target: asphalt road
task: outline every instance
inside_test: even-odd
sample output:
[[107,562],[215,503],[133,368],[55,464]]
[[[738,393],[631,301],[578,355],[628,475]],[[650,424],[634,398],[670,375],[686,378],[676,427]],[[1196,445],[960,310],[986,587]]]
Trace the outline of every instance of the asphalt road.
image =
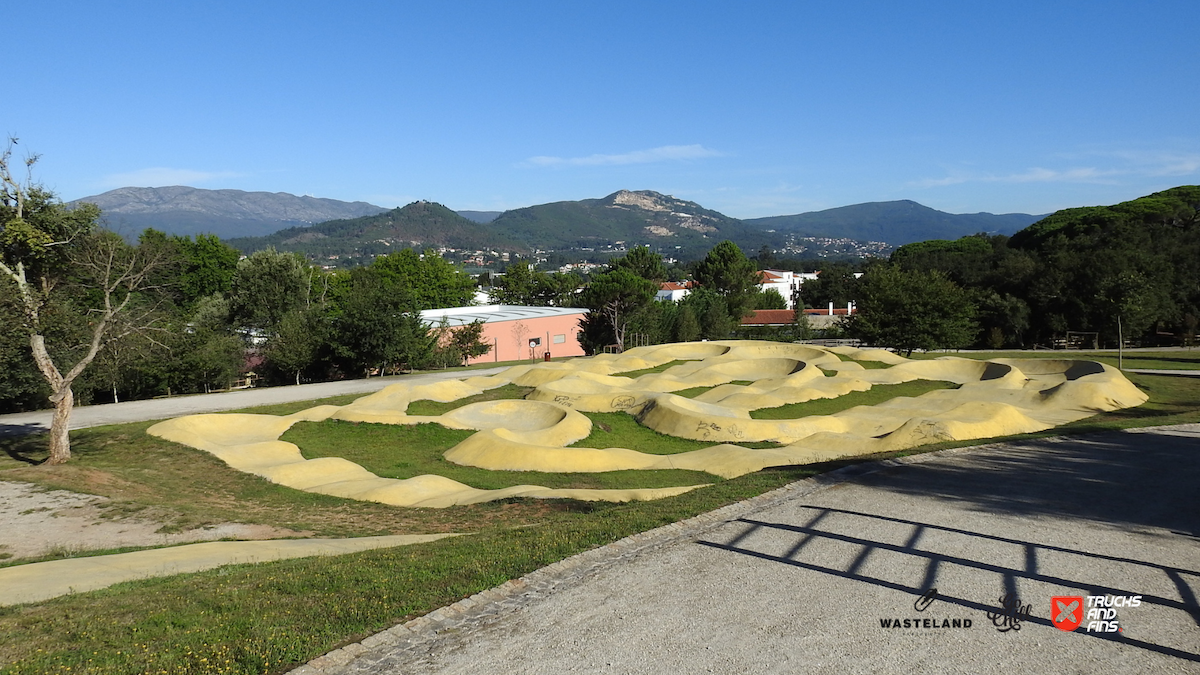
[[[104,425],[171,418],[183,415],[224,411],[257,406],[316,399],[347,394],[368,394],[395,383],[430,381],[496,374],[505,368],[501,367],[479,370],[443,372],[296,385],[137,401],[76,407],[72,412],[70,429],[78,429]],[[48,431],[53,411],[44,410],[35,412],[0,415],[0,437]]]
[[[650,673],[1200,673],[1200,506],[1200,424],[1169,429],[999,444],[886,468],[725,523],[695,539],[646,553],[530,602],[495,623],[465,630],[421,654],[391,652],[379,646],[347,665],[341,673]],[[1052,626],[1052,596],[1141,596],[1139,606],[1115,609],[1121,632],[1066,632]],[[898,618],[901,628],[883,627],[881,622]]]

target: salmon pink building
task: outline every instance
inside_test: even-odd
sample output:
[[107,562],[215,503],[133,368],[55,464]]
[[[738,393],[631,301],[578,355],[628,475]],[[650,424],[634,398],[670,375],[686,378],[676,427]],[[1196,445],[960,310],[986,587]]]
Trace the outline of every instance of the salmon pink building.
[[467,365],[518,360],[543,359],[548,351],[551,357],[582,356],[586,353],[578,341],[579,321],[589,310],[576,308],[489,305],[425,310],[420,313],[422,320],[433,328],[444,324],[453,328],[479,321],[483,323],[482,340],[493,348],[486,354],[469,360]]

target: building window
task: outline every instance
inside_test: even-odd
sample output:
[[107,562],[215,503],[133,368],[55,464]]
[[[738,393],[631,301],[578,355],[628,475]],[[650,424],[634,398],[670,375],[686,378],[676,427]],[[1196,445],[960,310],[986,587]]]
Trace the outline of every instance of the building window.
[[565,343],[566,339],[565,334],[553,335],[553,344],[560,344]]

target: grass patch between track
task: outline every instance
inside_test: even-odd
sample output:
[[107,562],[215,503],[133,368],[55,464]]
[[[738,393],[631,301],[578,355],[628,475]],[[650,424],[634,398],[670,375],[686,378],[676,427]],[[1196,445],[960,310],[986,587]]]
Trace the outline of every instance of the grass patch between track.
[[956,389],[960,385],[944,381],[917,380],[898,384],[873,385],[868,391],[854,392],[832,399],[818,399],[771,408],[758,409],[750,412],[751,418],[768,420],[791,419],[816,415],[829,415],[858,406],[872,406],[897,397],[915,397],[932,391],[944,389]]
[[521,485],[537,485],[554,488],[620,489],[642,487],[651,488],[690,485],[712,482],[718,478],[710,474],[688,470],[618,471],[591,473],[547,473],[531,471],[495,471],[458,465],[443,459],[443,453],[476,432],[450,429],[437,424],[395,425],[325,421],[297,423],[281,439],[297,444],[306,458],[340,457],[356,463],[381,477],[403,479],[425,474],[435,474],[481,489],[497,489]]
[[524,387],[512,384],[507,385],[484,391],[483,393],[449,402],[440,402],[426,399],[414,400],[409,405],[405,414],[423,416],[437,416],[468,404],[487,401],[509,399],[523,399],[532,391],[534,387]]

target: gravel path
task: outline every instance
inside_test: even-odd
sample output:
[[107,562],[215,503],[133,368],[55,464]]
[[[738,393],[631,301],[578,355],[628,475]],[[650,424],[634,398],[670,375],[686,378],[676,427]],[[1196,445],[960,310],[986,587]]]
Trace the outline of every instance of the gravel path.
[[[317,659],[293,672],[297,675],[345,673],[839,673],[913,672],[1200,673],[1200,504],[1195,487],[1200,471],[1200,424],[1167,428],[999,444],[875,464],[856,477],[827,476],[582,554]],[[1116,609],[1121,633],[1064,632],[1051,625],[1052,596],[1141,596],[1139,607]],[[882,620],[910,620],[909,627],[883,628]],[[932,588],[938,595],[926,606],[917,601]],[[1000,599],[1017,598],[1006,613]]]
[[0,607],[40,601],[64,595],[103,588],[126,581],[206,570],[232,564],[261,562],[324,555],[340,555],[379,548],[387,548],[429,542],[456,534],[393,535],[336,539],[294,539],[259,541],[219,541],[100,556],[72,558],[0,568]]
[[310,536],[311,532],[244,523],[226,523],[171,533],[158,533],[163,524],[151,518],[108,518],[103,512],[110,499],[62,490],[47,490],[31,483],[0,481],[0,556],[7,560],[35,557],[58,552],[77,553],[101,549],[149,546],[168,546],[182,543],[232,538],[250,540]]
[[[73,410],[70,429],[78,429],[104,425],[171,418],[183,415],[224,411],[250,407],[316,399],[348,394],[368,394],[399,382],[424,382],[465,377],[492,375],[506,368],[501,367],[480,370],[456,371],[330,382],[243,390],[230,392],[77,407]],[[53,411],[44,410],[35,412],[0,415],[0,437],[48,431]]]

